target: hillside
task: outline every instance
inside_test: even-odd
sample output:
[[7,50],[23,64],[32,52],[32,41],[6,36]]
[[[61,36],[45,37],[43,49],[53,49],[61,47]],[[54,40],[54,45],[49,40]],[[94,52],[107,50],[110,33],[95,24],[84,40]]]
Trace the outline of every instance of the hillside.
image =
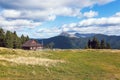
[[100,40],[103,39],[108,42],[109,42],[112,48],[115,49],[120,49],[120,36],[109,36],[101,34],[98,34],[94,36]]
[[87,40],[89,39],[81,38],[70,37],[62,36],[56,36],[51,38],[45,39],[37,39],[37,40],[40,44],[43,40],[44,44],[44,46],[45,46],[50,43],[53,42],[54,44],[54,48],[67,49],[73,49],[84,48],[86,43],[87,43]]
[[[100,41],[102,39],[103,39],[109,43],[110,43],[110,44],[113,49],[120,49],[120,36],[109,36],[101,34],[96,34],[95,36],[95,33],[93,37],[93,34],[88,35],[88,34],[85,36],[92,36],[90,37],[78,37],[80,38],[76,37],[69,37],[68,35],[68,38],[65,34],[65,36],[56,36],[51,38],[45,39],[43,39],[44,45],[45,46],[50,43],[53,42],[54,44],[54,48],[68,49],[72,49],[83,48],[87,45],[88,39],[93,39],[91,38],[95,37]],[[38,39],[38,42],[41,42],[43,40]]]
[[120,50],[71,50],[50,50],[32,51],[16,50],[4,48],[0,48],[0,80],[119,80],[120,78]]

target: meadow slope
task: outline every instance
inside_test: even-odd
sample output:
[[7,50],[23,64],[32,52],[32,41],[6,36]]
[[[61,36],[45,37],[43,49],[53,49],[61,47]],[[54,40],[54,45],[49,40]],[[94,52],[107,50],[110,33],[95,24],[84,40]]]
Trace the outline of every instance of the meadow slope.
[[120,80],[120,50],[73,50],[48,50],[32,51],[28,51],[17,49],[16,50],[4,48],[0,48],[0,80]]

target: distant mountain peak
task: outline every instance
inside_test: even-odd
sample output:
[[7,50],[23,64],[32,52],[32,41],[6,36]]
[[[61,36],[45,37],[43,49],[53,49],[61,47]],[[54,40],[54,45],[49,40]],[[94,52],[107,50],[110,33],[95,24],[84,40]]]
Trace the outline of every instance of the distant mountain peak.
[[70,34],[70,33],[63,31],[65,32],[60,33],[59,37],[60,36],[71,37],[77,37],[73,34]]
[[61,35],[59,36],[67,36],[71,35],[67,32],[63,32],[59,34]]
[[[103,39],[109,43],[110,43],[111,47],[111,48],[116,49],[120,49],[120,44],[119,46],[120,42],[120,36],[108,36],[104,34],[92,34],[94,33],[88,34],[86,34],[74,33],[80,36],[79,37],[73,38],[68,37],[70,36],[71,35],[67,32],[62,32],[59,36],[51,37],[53,38],[43,39],[45,47],[46,46],[48,46],[46,45],[52,42],[55,44],[54,47],[54,48],[67,49],[75,49],[84,48],[87,44],[89,39],[91,39],[92,40],[95,36],[99,41]],[[38,41],[41,43],[41,40]],[[67,37],[65,37],[66,35]]]
[[96,35],[95,33],[88,33],[84,34],[80,33],[73,33],[75,34],[70,33],[63,31],[65,32],[60,33],[59,37],[60,36],[71,37],[79,38],[82,37],[83,38],[92,37]]

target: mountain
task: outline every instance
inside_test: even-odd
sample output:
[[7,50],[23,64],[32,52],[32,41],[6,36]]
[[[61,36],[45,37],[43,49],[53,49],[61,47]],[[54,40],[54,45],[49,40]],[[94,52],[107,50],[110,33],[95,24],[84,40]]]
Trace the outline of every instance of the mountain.
[[103,39],[109,43],[110,43],[111,47],[115,49],[120,49],[120,36],[114,36],[116,35],[111,36],[100,34],[96,34],[95,37],[99,40]]
[[81,37],[86,38],[87,37],[91,37],[97,34],[91,33],[85,34],[77,33],[73,33],[73,34],[66,32],[62,32],[62,34],[61,32],[59,36],[60,36],[73,37],[80,38]]
[[75,33],[74,35],[77,37],[84,37],[82,38],[91,37],[97,34],[92,33],[88,34]]
[[71,34],[67,32],[62,32],[62,34],[61,32],[59,36],[71,37],[78,37],[73,34]]
[[48,44],[53,42],[54,44],[54,48],[67,49],[80,48],[81,43],[80,45],[81,41],[79,38],[73,38],[75,37],[70,38],[72,37],[60,36],[55,36],[57,37],[53,37],[48,39],[38,40],[38,42],[44,41],[43,42],[45,46]]
[[78,37],[80,38],[76,37],[70,37],[61,35],[46,39],[40,40],[41,39],[37,39],[39,43],[40,42],[43,41],[44,45],[45,46],[50,43],[54,43],[54,48],[67,49],[73,49],[84,48],[86,46],[89,39],[93,39],[94,38],[92,37],[96,37],[99,41],[103,39],[109,43],[110,43],[111,47],[114,49],[120,49],[120,36],[111,36],[100,34],[96,34],[93,36],[93,34],[89,34],[91,35],[87,35],[91,37]]

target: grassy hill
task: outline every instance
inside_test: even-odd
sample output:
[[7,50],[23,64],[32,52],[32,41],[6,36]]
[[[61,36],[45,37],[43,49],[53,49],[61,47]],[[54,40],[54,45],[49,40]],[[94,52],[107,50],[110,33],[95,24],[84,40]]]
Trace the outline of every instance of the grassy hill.
[[120,80],[120,50],[50,50],[32,51],[17,50],[2,48],[0,48],[0,80]]

